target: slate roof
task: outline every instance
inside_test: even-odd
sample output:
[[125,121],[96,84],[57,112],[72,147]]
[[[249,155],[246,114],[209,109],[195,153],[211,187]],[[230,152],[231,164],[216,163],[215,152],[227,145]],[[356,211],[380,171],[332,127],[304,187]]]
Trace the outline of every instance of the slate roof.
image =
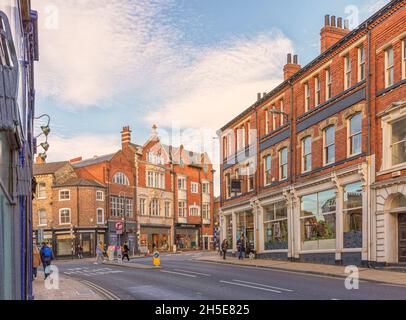
[[78,178],[73,178],[68,180],[65,182],[61,183],[57,183],[53,186],[56,187],[69,187],[76,186],[87,187],[91,187],[106,188],[104,185],[94,180],[90,180]]
[[63,162],[57,162],[41,164],[34,164],[33,169],[34,176],[37,175],[42,175],[53,174],[66,165],[70,163],[66,161]]
[[113,153],[111,154],[105,155],[92,158],[73,163],[72,166],[75,168],[79,168],[83,167],[100,163],[108,161],[111,161],[112,159],[117,153]]

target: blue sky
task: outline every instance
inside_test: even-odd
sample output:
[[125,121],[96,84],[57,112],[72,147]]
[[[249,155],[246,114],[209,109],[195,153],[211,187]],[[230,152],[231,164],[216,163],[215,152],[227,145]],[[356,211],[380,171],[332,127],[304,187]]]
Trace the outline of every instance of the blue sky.
[[[151,125],[156,123],[165,137],[164,129],[172,125],[196,134],[205,128],[207,138],[229,120],[254,102],[257,92],[269,91],[280,82],[287,52],[299,54],[299,62],[304,66],[319,54],[319,35],[326,13],[346,18],[357,8],[361,22],[388,1],[356,0],[325,1],[317,0],[298,1],[292,0],[152,0],[108,0],[104,1],[92,0],[53,1],[52,6],[44,1],[34,0],[32,5],[40,11],[40,61],[37,66],[37,114],[48,113],[52,118],[51,148],[48,155],[51,161],[81,156],[88,157],[114,151],[119,148],[120,130],[123,125],[131,125],[133,132],[133,141],[142,144],[149,137]],[[190,148],[200,146],[199,139],[184,137]]]

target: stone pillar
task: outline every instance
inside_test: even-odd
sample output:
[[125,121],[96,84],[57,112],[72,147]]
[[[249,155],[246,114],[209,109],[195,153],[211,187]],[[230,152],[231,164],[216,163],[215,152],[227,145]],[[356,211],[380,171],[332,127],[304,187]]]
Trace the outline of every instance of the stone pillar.
[[300,207],[300,202],[298,198],[296,197],[292,197],[291,205],[292,215],[292,224],[293,228],[292,229],[293,233],[292,246],[293,247],[292,254],[292,258],[300,259],[301,243],[301,232]]
[[369,228],[369,222],[368,224],[369,219],[371,219],[368,208],[369,208],[368,194],[369,190],[368,186],[364,183],[362,186],[362,261],[368,261],[368,249],[369,243],[368,245],[370,235]]
[[344,240],[343,238],[344,232],[344,219],[343,212],[344,194],[344,190],[342,186],[337,184],[336,189],[336,249],[335,260],[337,261],[341,261],[342,259],[343,244]]
[[234,212],[232,212],[232,230],[233,244],[232,251],[234,254],[237,250],[236,242],[237,236],[237,214]]
[[260,204],[258,207],[258,225],[259,223],[258,230],[258,238],[259,236],[258,243],[257,252],[261,253],[265,250],[264,245],[264,209]]

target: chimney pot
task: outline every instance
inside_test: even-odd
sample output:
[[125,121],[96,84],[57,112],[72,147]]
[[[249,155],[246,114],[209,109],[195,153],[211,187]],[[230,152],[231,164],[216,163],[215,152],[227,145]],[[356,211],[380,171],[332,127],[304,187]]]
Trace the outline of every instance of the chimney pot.
[[261,100],[261,93],[257,93],[257,101]]
[[325,15],[325,26],[330,26],[330,15]]
[[350,20],[346,19],[344,21],[344,29],[347,29],[348,31],[349,27],[349,21]]
[[293,63],[296,64],[298,64],[298,55],[294,55],[293,59]]
[[339,17],[337,21],[337,24],[338,28],[343,28],[343,21],[342,17]]
[[263,99],[267,94],[265,91],[263,94]]
[[331,25],[332,27],[336,27],[336,16],[331,16]]
[[292,63],[292,55],[290,52],[287,56],[287,62],[288,64]]

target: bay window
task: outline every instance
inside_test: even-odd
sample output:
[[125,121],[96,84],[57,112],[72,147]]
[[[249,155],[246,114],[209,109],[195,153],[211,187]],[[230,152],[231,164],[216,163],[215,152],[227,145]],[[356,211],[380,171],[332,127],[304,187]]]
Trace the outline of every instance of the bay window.
[[344,199],[343,214],[344,248],[362,248],[362,186],[360,182],[351,184],[344,186]]
[[361,113],[357,113],[349,119],[349,135],[348,142],[349,154],[350,156],[360,154],[362,149],[362,115]]
[[281,202],[264,207],[264,244],[265,250],[277,250],[288,249],[288,226],[287,207],[285,202]]
[[325,191],[301,197],[301,215],[300,220],[302,248],[306,250],[335,249],[336,245],[335,238],[336,240],[336,193],[334,189]]
[[392,123],[391,145],[391,149],[392,165],[393,166],[401,164],[406,163],[406,118],[403,118]]
[[335,161],[335,127],[333,126],[329,126],[324,130],[323,139],[323,150],[324,148],[323,155],[324,165],[328,165],[334,163]]
[[305,137],[302,141],[302,173],[308,172],[311,171],[312,165],[312,139],[309,135],[308,137]]

